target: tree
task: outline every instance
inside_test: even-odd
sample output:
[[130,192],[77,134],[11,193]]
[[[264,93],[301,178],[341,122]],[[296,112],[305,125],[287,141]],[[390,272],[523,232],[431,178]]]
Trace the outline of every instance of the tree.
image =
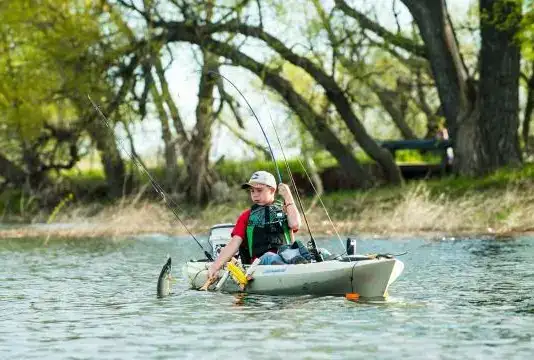
[[216,87],[217,80],[217,76],[212,74],[217,72],[219,65],[217,56],[213,55],[209,51],[202,49],[203,66],[199,84],[198,99],[198,103],[196,109],[196,123],[191,137],[191,141],[188,147],[187,168],[189,179],[187,183],[187,192],[189,198],[197,203],[206,203],[211,192],[211,188],[214,182],[214,174],[209,171],[209,154],[211,143],[213,125],[216,119],[214,112],[214,99],[213,94]]
[[[468,175],[480,175],[488,173],[502,166],[521,164],[517,134],[518,122],[518,99],[517,95],[519,70],[519,48],[514,43],[514,38],[520,18],[520,8],[517,2],[504,0],[496,1],[480,1],[481,14],[487,14],[481,18],[481,29],[482,43],[480,55],[480,77],[478,89],[473,79],[469,79],[458,47],[453,27],[448,16],[445,1],[423,1],[403,0],[415,19],[425,44],[427,56],[430,62],[449,129],[455,145],[455,158],[454,167],[458,173]],[[498,109],[507,109],[505,114]]]
[[349,7],[344,0],[336,0],[336,6],[347,15],[358,20],[363,27],[370,30],[390,44],[414,55],[428,60],[438,92],[443,113],[447,121],[448,128],[454,142],[455,158],[454,166],[457,173],[467,175],[483,175],[503,166],[521,164],[517,132],[518,114],[517,81],[519,74],[519,50],[515,37],[521,17],[520,1],[513,0],[480,1],[481,22],[480,26],[482,39],[479,66],[480,80],[469,77],[444,0],[402,0],[412,15],[419,30],[424,46],[399,34],[394,34],[380,26],[364,15]]
[[[22,170],[33,188],[48,182],[48,172],[72,168],[83,154],[82,145],[88,137],[94,141],[99,149],[112,195],[120,195],[124,181],[124,168],[113,135],[105,128],[88,102],[86,94],[90,94],[99,99],[106,98],[111,100],[105,107],[111,112],[117,108],[127,90],[126,86],[119,89],[116,97],[113,91],[113,76],[129,68],[121,66],[119,52],[115,49],[122,46],[120,31],[105,38],[100,30],[99,18],[104,8],[100,6],[83,6],[59,0],[46,0],[41,8],[35,8],[24,2],[2,4],[2,13],[6,15],[1,27],[2,55],[0,66],[3,81],[0,87],[0,107],[3,107],[4,126],[2,130],[2,142],[10,145],[5,148],[10,150],[4,157]],[[115,29],[110,22],[109,30]]]
[[479,0],[481,17],[480,24],[482,40],[480,54],[480,77],[478,91],[480,114],[476,125],[481,130],[480,139],[480,146],[476,149],[481,159],[481,165],[472,172],[478,174],[484,174],[505,166],[519,166],[522,162],[518,133],[519,123],[519,86],[520,64],[520,48],[515,38],[518,31],[521,18],[521,5],[519,1],[513,0]]

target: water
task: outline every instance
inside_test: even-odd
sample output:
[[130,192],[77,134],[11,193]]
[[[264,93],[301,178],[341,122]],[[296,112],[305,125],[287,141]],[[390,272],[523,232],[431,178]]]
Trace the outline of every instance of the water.
[[[534,353],[534,266],[534,237],[503,240],[481,240],[473,239],[432,241],[414,238],[393,240],[363,239],[358,242],[358,252],[410,252],[401,258],[406,266],[403,276],[390,287],[390,297],[385,301],[352,303],[342,298],[244,296],[189,291],[180,274],[182,264],[188,259],[200,257],[197,246],[191,239],[154,235],[122,239],[105,239],[51,240],[43,247],[43,240],[0,240],[0,359],[212,359],[227,358],[282,359],[352,359],[359,358],[400,359],[531,359]],[[164,299],[156,299],[156,280],[168,253],[173,257],[173,274],[179,278],[173,288],[174,295]],[[319,244],[336,250],[337,242],[322,239]]]

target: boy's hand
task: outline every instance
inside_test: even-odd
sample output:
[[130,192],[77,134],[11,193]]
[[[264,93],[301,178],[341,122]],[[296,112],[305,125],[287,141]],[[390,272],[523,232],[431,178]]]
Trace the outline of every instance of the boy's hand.
[[219,269],[219,268],[216,267],[215,264],[212,264],[209,269],[208,272],[208,279],[214,280],[215,279],[216,279]]
[[290,189],[288,185],[283,183],[280,183],[278,187],[278,191],[281,196],[283,197],[286,204],[289,203],[293,203],[293,197],[291,193]]

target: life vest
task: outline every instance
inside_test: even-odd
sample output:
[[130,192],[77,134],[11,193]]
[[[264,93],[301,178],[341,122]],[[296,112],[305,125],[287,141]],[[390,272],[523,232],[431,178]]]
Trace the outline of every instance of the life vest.
[[258,205],[256,204],[252,206],[246,230],[246,234],[247,240],[244,244],[245,250],[243,256],[249,260],[262,255],[270,249],[276,249],[285,244],[291,244],[291,237],[286,215],[280,203],[275,203],[270,205]]

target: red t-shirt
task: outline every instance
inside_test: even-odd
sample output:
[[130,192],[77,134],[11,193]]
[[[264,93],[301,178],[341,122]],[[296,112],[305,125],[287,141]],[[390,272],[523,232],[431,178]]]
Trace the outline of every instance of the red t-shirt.
[[237,220],[234,228],[231,234],[232,238],[235,234],[236,235],[240,237],[244,240],[246,240],[246,229],[251,211],[251,209],[249,208],[241,213]]

